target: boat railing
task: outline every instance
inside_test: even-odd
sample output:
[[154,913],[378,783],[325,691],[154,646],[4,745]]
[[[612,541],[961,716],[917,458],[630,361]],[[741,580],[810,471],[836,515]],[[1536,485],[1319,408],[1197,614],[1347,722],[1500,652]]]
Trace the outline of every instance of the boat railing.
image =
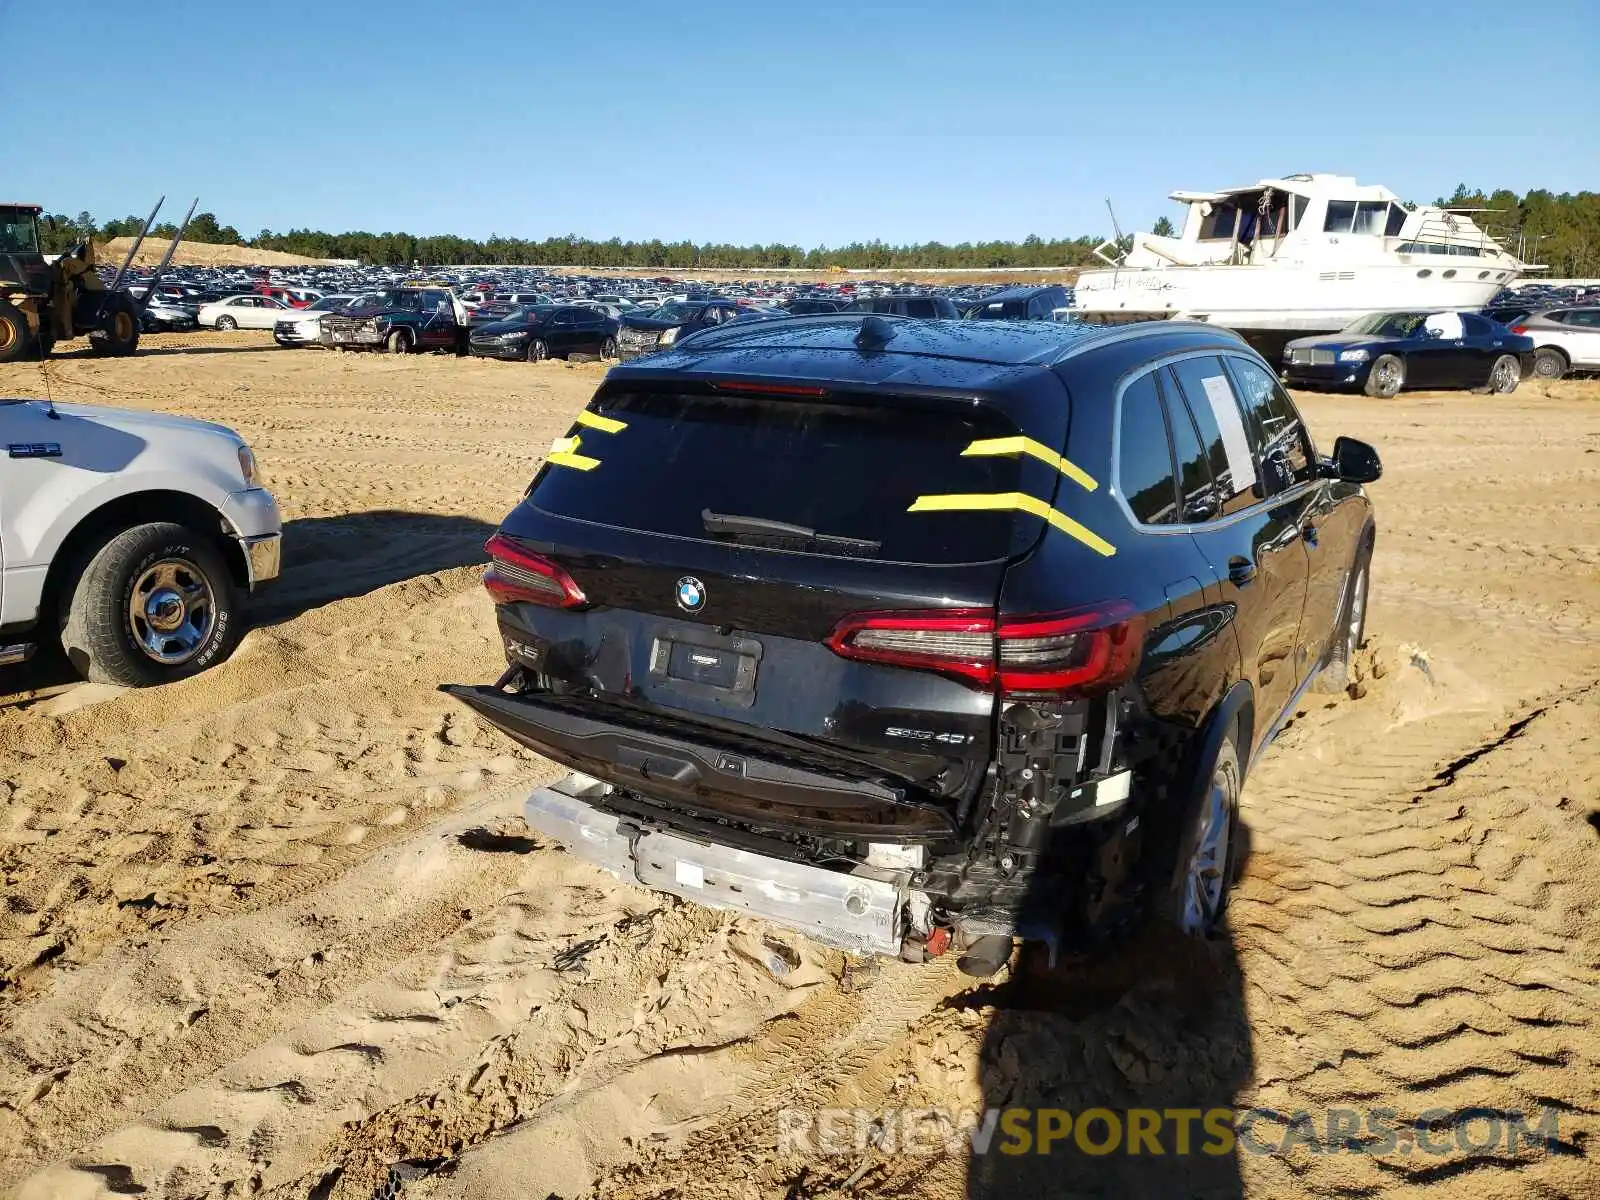
[[1491,256],[1504,252],[1504,247],[1487,232],[1470,219],[1442,210],[1438,215],[1427,215],[1412,234],[1384,237],[1385,249],[1401,253],[1478,257]]
[[[1091,253],[1112,268],[1119,268],[1124,267],[1128,252],[1121,247],[1115,239],[1107,239],[1093,249]],[[1109,248],[1117,257],[1113,257],[1104,252]]]

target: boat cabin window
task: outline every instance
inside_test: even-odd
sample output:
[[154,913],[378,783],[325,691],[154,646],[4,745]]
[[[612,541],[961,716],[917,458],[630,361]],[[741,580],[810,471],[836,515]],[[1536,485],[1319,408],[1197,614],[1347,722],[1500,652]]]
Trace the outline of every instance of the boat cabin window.
[[1203,215],[1198,235],[1199,240],[1231,240],[1234,234],[1238,211],[1231,202],[1216,202],[1211,205],[1211,210]]
[[[1203,215],[1198,234],[1200,241],[1236,240],[1247,247],[1259,237],[1272,238],[1295,227],[1305,207],[1305,198],[1272,189],[1268,191],[1237,194],[1228,200],[1212,202],[1209,211]],[[1295,202],[1291,212],[1290,199]]]
[[1290,229],[1297,228],[1309,204],[1308,198],[1298,194],[1292,194],[1291,220]]
[[1404,222],[1406,214],[1404,209],[1390,202],[1376,201],[1365,202],[1329,200],[1324,225],[1324,232],[1396,236]]

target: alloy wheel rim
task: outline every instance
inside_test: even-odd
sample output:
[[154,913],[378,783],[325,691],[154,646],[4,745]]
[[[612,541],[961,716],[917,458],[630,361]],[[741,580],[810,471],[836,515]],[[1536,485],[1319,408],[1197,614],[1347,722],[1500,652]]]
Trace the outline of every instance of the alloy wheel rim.
[[1507,360],[1503,360],[1496,365],[1494,386],[1496,391],[1503,392],[1509,391],[1513,382],[1512,375],[1512,364]]
[[1539,356],[1536,363],[1536,371],[1541,377],[1552,378],[1557,375],[1557,362],[1553,355],[1545,354]]
[[1398,372],[1394,363],[1384,363],[1379,366],[1379,378],[1380,388],[1386,392],[1398,390]]
[[129,628],[136,645],[151,661],[170,666],[180,665],[192,659],[206,643],[215,627],[217,618],[214,593],[207,577],[187,558],[173,557],[160,560],[146,568],[136,579],[129,597],[127,615]]
[[1202,807],[1198,835],[1186,866],[1182,920],[1183,932],[1193,935],[1205,935],[1214,927],[1221,910],[1226,888],[1226,873],[1232,826],[1232,775],[1226,766],[1219,765],[1213,775]]

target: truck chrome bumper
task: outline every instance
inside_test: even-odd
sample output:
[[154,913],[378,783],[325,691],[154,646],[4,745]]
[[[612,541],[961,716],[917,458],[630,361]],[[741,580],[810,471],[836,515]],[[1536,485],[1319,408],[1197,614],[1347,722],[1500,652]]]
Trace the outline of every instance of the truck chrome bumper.
[[602,798],[611,788],[593,778],[575,773],[551,786],[535,790],[524,803],[527,825],[564,845],[571,853],[628,881],[710,907],[741,911],[788,926],[819,941],[851,952],[896,955],[901,949],[907,905],[923,898],[906,890],[909,872],[845,873],[792,862],[648,828],[595,807],[585,797]]
[[269,581],[276,579],[281,571],[281,532],[239,539],[243,548],[248,569],[250,586],[252,590]]

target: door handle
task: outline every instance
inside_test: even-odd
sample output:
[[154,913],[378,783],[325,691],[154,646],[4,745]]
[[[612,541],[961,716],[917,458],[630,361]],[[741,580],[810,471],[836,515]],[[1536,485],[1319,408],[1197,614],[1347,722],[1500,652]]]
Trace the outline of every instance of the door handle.
[[1249,583],[1254,577],[1256,573],[1256,566],[1251,560],[1240,556],[1235,556],[1229,559],[1228,568],[1228,574],[1231,581],[1240,587]]

